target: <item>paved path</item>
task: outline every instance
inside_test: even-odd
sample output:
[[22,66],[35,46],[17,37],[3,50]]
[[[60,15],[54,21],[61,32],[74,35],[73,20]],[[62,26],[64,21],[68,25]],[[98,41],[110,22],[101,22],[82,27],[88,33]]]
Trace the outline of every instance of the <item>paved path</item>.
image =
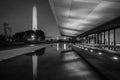
[[48,46],[48,44],[38,45],[36,46],[32,44],[26,47],[13,49],[8,50],[4,50],[0,51],[0,61],[5,60],[3,59],[8,59],[12,57],[13,57],[27,53],[31,52],[38,49],[42,48],[46,46]]

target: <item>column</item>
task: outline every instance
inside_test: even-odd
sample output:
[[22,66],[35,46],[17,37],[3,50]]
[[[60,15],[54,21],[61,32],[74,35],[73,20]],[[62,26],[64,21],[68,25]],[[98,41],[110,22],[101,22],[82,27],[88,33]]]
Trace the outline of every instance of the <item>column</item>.
[[100,32],[100,48],[102,48],[102,32]]
[[108,47],[110,50],[110,30],[108,30]]
[[114,43],[113,41],[114,46],[114,50],[116,50],[116,29],[114,27],[113,31],[113,35],[114,37],[113,39]]
[[96,34],[94,32],[94,39],[96,45]]
[[99,44],[99,33],[97,33],[97,44]]
[[105,34],[105,30],[104,33],[104,49],[105,47],[105,36],[106,38]]

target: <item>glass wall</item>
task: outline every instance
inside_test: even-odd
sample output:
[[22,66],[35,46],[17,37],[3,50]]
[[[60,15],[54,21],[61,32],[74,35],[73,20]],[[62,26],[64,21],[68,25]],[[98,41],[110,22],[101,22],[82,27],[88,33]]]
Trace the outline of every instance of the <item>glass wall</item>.
[[108,45],[108,31],[106,31],[105,34],[105,45]]
[[116,31],[116,45],[120,45],[120,28],[117,28]]
[[114,45],[114,34],[113,30],[110,30],[110,45]]
[[104,32],[102,32],[102,44],[104,44]]

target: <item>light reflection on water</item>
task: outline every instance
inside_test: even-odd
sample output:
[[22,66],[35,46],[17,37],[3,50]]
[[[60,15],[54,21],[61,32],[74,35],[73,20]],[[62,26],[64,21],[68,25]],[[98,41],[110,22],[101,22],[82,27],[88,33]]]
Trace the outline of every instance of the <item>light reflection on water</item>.
[[[101,80],[93,73],[92,73],[91,69],[88,68],[88,65],[85,64],[80,57],[81,56],[79,56],[73,51],[71,47],[64,43],[65,44],[61,45],[58,43],[56,45],[56,50],[62,52],[60,53],[61,57],[61,61],[64,63],[65,61],[65,64],[62,65],[62,69],[66,72],[66,76],[71,77],[77,77],[77,78],[76,80],[82,79],[81,80],[87,79],[90,80]],[[32,54],[33,69],[33,79],[36,80],[37,78],[37,72],[38,60],[38,56],[35,54],[33,56]],[[42,48],[41,50],[36,51],[35,53],[41,53],[42,54],[41,52],[44,52]],[[50,47],[55,47],[54,45]]]
[[[33,52],[35,53],[31,53],[32,55],[31,54],[32,58],[32,62],[33,66],[32,64],[33,68],[33,80],[36,80],[37,79],[37,75],[38,71],[37,73],[38,68],[37,70],[38,66],[38,55],[42,56],[45,52],[45,48],[40,49]],[[51,47],[55,47],[56,47],[57,52],[58,51],[62,51],[71,50],[72,49],[70,45],[69,47],[67,43],[62,44],[62,45],[58,43],[57,42],[56,46],[55,45],[51,45]],[[73,57],[69,56],[70,54],[67,55],[63,55],[66,56],[70,57],[68,58],[64,61],[68,60],[68,61],[74,58],[75,59],[80,58],[73,55]],[[30,55],[29,53],[28,55]],[[73,53],[73,52],[72,51],[72,53]]]
[[59,43],[57,43],[57,51],[59,51],[60,50]]
[[64,44],[64,50],[68,49],[67,48],[67,46],[65,42]]
[[[38,49],[38,50],[31,52],[33,53],[25,54],[28,55],[32,56],[32,60],[33,74],[33,80],[36,80],[37,79],[37,75],[38,71],[37,73],[38,68],[37,70],[38,66],[38,56],[42,56],[45,52],[45,48],[41,48],[43,49]],[[52,48],[56,47],[57,52],[58,51],[71,50],[71,47],[67,45],[67,43],[62,44],[62,45],[59,43],[58,42],[55,47],[55,44],[50,46],[50,47],[54,47]],[[73,56],[75,57],[71,57],[69,56],[68,60],[75,58],[77,57]],[[68,56],[67,54],[66,56]]]
[[72,49],[71,46],[73,44],[69,43],[57,43],[54,45],[52,45],[52,47],[56,47],[56,50],[59,51],[69,50]]
[[101,80],[99,78],[95,77],[95,75],[88,66],[88,65],[85,64],[83,60],[82,60],[80,56],[77,55],[74,51],[70,50],[66,51],[62,51],[61,53],[62,57],[62,61],[66,63],[63,65],[64,70],[66,71],[66,75],[70,77],[77,77],[77,79],[75,80]]
[[62,61],[69,61],[77,59],[79,59],[79,57],[73,54],[75,52],[70,51],[72,52],[66,52],[66,54],[63,54],[63,58]]
[[[32,73],[33,79],[33,80],[37,80],[39,76],[44,77],[39,74],[43,74],[45,78],[47,73],[47,72],[51,74],[49,75],[55,76],[53,75],[52,75],[50,71],[52,71],[56,73],[61,76],[66,76],[71,78],[72,77],[77,77],[80,79],[74,79],[76,80],[87,80],[85,79],[92,80],[99,80],[97,79],[96,79],[90,71],[82,61],[80,57],[72,50],[71,45],[72,44],[66,43],[62,43],[64,44],[56,43],[58,44],[51,45],[48,47],[39,49],[27,54],[21,56],[13,60],[14,61],[16,62],[12,62],[16,65],[16,63],[20,62],[24,71],[27,68],[23,68],[25,67],[32,66],[32,70],[30,67],[30,70],[26,71],[27,72]],[[58,73],[60,72],[56,72],[58,68],[59,67],[60,69],[61,67],[61,73],[65,72],[66,73],[65,75],[61,74]],[[29,65],[25,62],[30,61],[30,64]],[[68,79],[69,78],[65,79],[68,80]],[[47,66],[47,71],[46,69]],[[42,79],[45,80],[47,79]],[[69,79],[72,80],[73,80],[73,79]],[[39,64],[39,68],[38,66]],[[59,66],[57,67],[55,66]],[[49,68],[50,66],[50,70]],[[21,73],[23,73],[22,71]],[[44,74],[45,72],[45,76]],[[27,75],[26,73],[25,75]],[[49,80],[48,78],[47,80]],[[30,71],[31,70],[33,71]]]
[[33,67],[33,79],[36,80],[37,76],[37,68],[38,56],[37,55],[33,55],[32,57]]
[[37,74],[38,62],[38,56],[42,56],[45,52],[45,49],[47,48],[43,48],[39,49],[35,51],[33,52],[35,53],[29,53],[25,55],[32,56],[32,62],[33,74],[33,80],[36,80],[37,78]]
[[[84,64],[80,63],[82,62],[76,61],[75,62],[71,62],[64,65],[64,67],[68,72],[69,74],[67,75],[72,76],[80,76],[78,77],[87,76],[91,74],[87,69],[86,70]],[[90,78],[89,80],[91,80]]]

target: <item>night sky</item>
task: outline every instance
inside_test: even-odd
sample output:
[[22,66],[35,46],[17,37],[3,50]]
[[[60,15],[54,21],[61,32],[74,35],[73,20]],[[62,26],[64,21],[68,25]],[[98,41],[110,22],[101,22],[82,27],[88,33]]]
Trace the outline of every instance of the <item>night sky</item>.
[[59,34],[59,30],[56,24],[56,22],[53,15],[52,11],[49,4],[49,0],[0,0],[0,34],[3,34],[3,23],[5,23],[5,22],[9,24],[9,27],[12,27],[12,34],[16,33],[17,32],[21,32],[26,30],[30,30],[32,26],[32,8],[34,4],[36,4],[38,12],[38,29],[40,29],[44,31],[47,37],[48,36],[53,36],[53,37],[61,35]]

